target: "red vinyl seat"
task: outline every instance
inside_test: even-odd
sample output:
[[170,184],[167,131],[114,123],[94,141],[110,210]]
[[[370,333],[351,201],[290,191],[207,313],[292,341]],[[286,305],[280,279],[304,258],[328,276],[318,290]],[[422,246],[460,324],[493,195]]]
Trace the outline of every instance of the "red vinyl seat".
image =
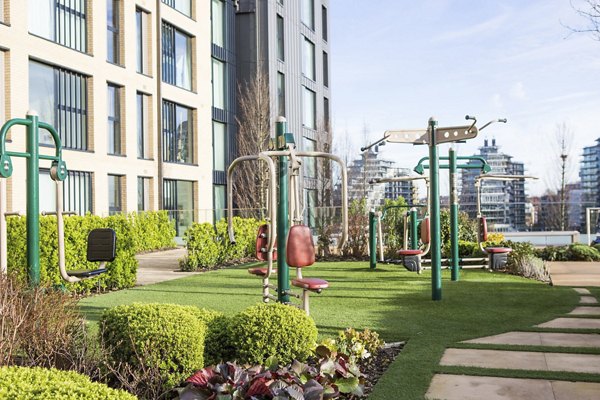
[[288,238],[286,252],[286,259],[289,266],[297,268],[301,268],[313,265],[316,259],[312,234],[308,226],[300,225],[295,225],[290,228]]
[[292,279],[292,285],[304,289],[314,291],[318,291],[329,287],[329,282],[325,280],[316,278],[303,278],[299,279]]
[[418,249],[414,250],[407,249],[403,249],[398,251],[398,255],[403,256],[410,256],[419,255],[423,254],[423,251]]
[[[250,274],[263,277],[264,276],[266,276],[268,271],[268,268],[264,267],[257,267],[253,268],[249,268],[248,271]],[[272,273],[277,273],[277,269],[273,269]]]
[[485,248],[485,251],[492,254],[506,254],[511,252],[512,250],[511,248],[501,247],[487,247],[489,248]]

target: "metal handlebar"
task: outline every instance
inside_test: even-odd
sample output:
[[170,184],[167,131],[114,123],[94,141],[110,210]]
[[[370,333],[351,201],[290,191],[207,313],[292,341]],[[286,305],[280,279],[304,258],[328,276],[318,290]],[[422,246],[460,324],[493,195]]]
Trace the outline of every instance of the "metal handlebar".
[[67,273],[66,267],[65,256],[64,221],[63,216],[63,181],[59,180],[56,180],[56,210],[57,224],[59,271],[62,279],[70,283],[75,283],[81,281],[81,279],[77,277],[71,276]]

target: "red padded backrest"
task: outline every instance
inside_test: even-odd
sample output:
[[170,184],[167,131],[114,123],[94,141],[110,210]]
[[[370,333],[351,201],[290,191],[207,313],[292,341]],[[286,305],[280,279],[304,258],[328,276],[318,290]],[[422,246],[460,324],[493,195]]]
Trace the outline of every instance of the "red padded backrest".
[[[256,244],[256,258],[261,261],[268,261],[267,252],[264,252],[261,250],[267,248],[269,239],[268,237],[269,231],[269,225],[265,224],[259,227],[257,235]],[[277,261],[277,254],[275,250],[273,253],[273,261]]]
[[485,217],[480,217],[478,220],[478,228],[479,242],[483,242],[487,241],[488,234],[487,227],[487,223]]
[[422,220],[420,228],[420,237],[423,244],[428,244],[430,241],[430,223],[429,218],[426,218]]
[[315,251],[312,234],[309,227],[302,225],[296,225],[291,227],[288,235],[287,246],[287,262],[289,266],[297,268],[307,267],[315,263]]

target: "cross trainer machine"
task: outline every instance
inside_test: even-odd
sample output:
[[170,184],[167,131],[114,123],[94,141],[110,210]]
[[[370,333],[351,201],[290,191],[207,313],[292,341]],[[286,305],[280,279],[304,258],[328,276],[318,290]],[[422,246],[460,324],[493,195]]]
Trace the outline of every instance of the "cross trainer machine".
[[[346,166],[340,158],[332,154],[323,152],[296,152],[293,134],[287,132],[287,123],[284,117],[278,117],[276,124],[275,150],[264,151],[256,155],[243,156],[233,161],[228,170],[227,207],[229,241],[235,244],[235,236],[233,226],[233,188],[231,184],[234,171],[242,162],[260,160],[266,162],[269,172],[268,223],[259,228],[256,247],[258,260],[267,261],[267,267],[249,269],[249,273],[261,277],[263,281],[263,301],[275,300],[290,305],[290,296],[300,299],[302,308],[309,314],[309,293],[320,293],[329,286],[329,282],[323,279],[302,277],[302,269],[315,263],[315,249],[312,234],[309,227],[302,224],[301,193],[299,185],[299,176],[303,158],[323,158],[339,163],[341,170],[342,196],[342,230],[338,245],[340,249],[344,246],[348,235],[348,203]],[[302,296],[290,290],[289,266],[296,268],[296,277],[291,280],[291,285],[302,289]],[[269,280],[273,274],[277,274],[277,285],[272,285]],[[278,179],[276,179],[274,159],[278,160]],[[277,269],[272,268],[275,261],[277,262]],[[276,296],[270,293],[271,289],[275,291]]]

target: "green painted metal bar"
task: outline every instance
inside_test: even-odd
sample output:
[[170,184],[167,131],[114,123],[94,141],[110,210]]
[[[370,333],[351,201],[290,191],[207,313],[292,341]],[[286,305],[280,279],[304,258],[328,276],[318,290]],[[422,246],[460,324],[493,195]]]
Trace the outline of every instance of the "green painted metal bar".
[[412,250],[417,250],[419,245],[418,242],[419,238],[418,231],[418,217],[416,208],[411,208],[409,212],[410,213],[409,217],[410,225],[410,238],[411,238],[410,242]]
[[[289,179],[288,174],[288,156],[279,156],[279,190],[277,216],[277,249],[278,255],[277,259],[278,301],[286,304],[290,301],[289,296],[289,267],[286,260],[286,244],[289,227],[289,220],[288,183]],[[279,150],[286,150],[286,144],[285,136],[287,129],[287,123],[284,118],[280,118],[276,124],[276,142]]]
[[20,152],[6,151],[6,152],[2,154],[5,154],[11,157],[19,157],[28,158],[30,157],[30,153],[26,152]]
[[369,213],[369,245],[370,265],[370,269],[375,269],[377,264],[377,229],[376,231],[377,225],[377,220],[375,211],[371,210]]
[[459,206],[457,182],[457,159],[456,152],[453,148],[449,148],[449,155],[450,193],[450,230],[451,252],[450,269],[451,267],[451,281],[459,281],[459,249],[458,242],[459,238],[458,219]]
[[22,119],[16,118],[8,121],[4,124],[0,130],[0,154],[6,154],[6,137],[10,128],[16,125],[29,126],[32,122],[28,119]]
[[439,167],[438,151],[436,139],[436,133],[437,121],[432,117],[429,121],[429,132],[430,136],[429,145],[429,159],[431,164],[429,170],[430,174],[430,210],[431,244],[430,248],[431,254],[432,286],[432,300],[437,301],[442,300],[441,267],[441,243],[440,220],[440,205],[439,182]]
[[[458,169],[483,169],[484,167],[483,165],[465,164],[457,164],[456,167]],[[451,169],[450,165],[439,165],[438,168],[441,169]],[[421,166],[425,169],[429,169],[429,165],[423,165]]]
[[32,287],[38,287],[40,283],[39,236],[39,129],[38,124],[39,120],[37,115],[27,115],[27,118],[30,122],[27,126],[26,148],[30,155],[27,159],[26,169],[27,183],[26,211],[27,215],[26,221],[27,233],[27,252],[28,274],[29,285]]

